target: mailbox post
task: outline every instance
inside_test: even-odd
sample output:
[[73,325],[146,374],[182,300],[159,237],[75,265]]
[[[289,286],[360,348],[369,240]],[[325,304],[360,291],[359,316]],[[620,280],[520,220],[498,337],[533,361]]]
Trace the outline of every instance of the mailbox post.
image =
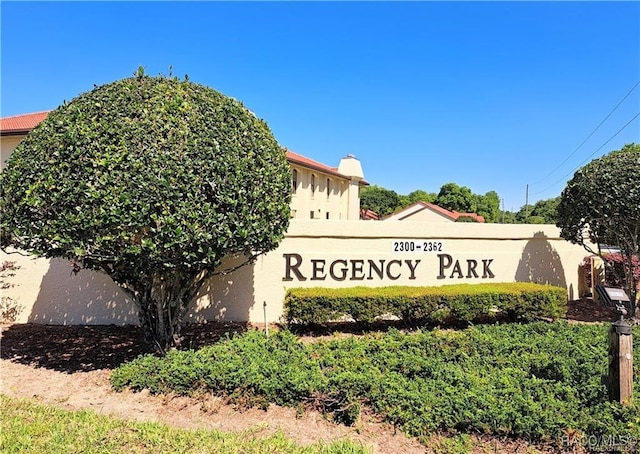
[[609,331],[608,340],[608,357],[609,361],[608,376],[608,392],[610,401],[616,401],[625,406],[631,404],[633,399],[633,354],[631,325],[623,318],[627,313],[627,307],[630,307],[630,299],[622,289],[605,287],[601,285],[597,285],[595,290],[608,307],[615,307],[620,314],[620,319],[613,323]]

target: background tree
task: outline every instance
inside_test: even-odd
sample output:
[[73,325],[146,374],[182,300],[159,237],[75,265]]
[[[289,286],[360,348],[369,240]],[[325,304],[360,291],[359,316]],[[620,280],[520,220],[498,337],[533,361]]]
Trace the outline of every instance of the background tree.
[[[633,271],[633,260],[640,255],[640,144],[628,144],[621,149],[594,160],[576,172],[563,191],[557,210],[558,219],[557,226],[561,228],[561,236],[573,243],[579,244],[592,253],[602,255],[599,247],[590,247],[589,242],[598,245],[608,244],[619,247],[623,254],[626,289],[634,304],[637,293],[638,283]],[[630,314],[635,316],[635,303]]]
[[560,201],[561,197],[559,196],[555,198],[546,199],[537,201],[534,205],[523,205],[515,215],[516,219],[515,223],[542,224],[556,224],[557,218],[557,207]]
[[519,223],[517,219],[517,213],[515,213],[511,211],[505,211],[501,213],[500,223],[507,224],[515,224]]
[[98,87],[53,110],[17,147],[0,177],[2,248],[12,246],[42,257],[61,257],[72,261],[73,265],[107,273],[136,303],[143,328],[161,352],[179,342],[180,323],[201,287],[219,269],[223,257],[235,254],[242,265],[277,247],[289,224],[290,170],[284,153],[266,124],[238,102],[210,88],[174,78],[148,77],[141,72],[137,76]]
[[516,223],[520,223],[521,224],[525,223],[529,223],[529,217],[531,216],[532,208],[533,210],[533,205],[528,204],[524,204],[515,215],[516,217]]
[[380,217],[388,215],[394,212],[400,206],[400,197],[395,191],[383,188],[377,185],[362,187],[360,194],[360,209],[368,209],[377,213]]
[[[559,197],[547,199],[537,201],[534,205],[526,205],[522,207],[518,213],[518,218],[522,223],[541,224],[555,224],[557,220],[557,207],[560,202],[560,195]],[[526,215],[526,221],[525,218],[525,213]]]
[[434,202],[437,205],[448,210],[460,212],[476,212],[476,198],[470,189],[465,186],[460,186],[454,183],[447,183],[442,186],[438,195]]
[[484,217],[485,222],[492,223],[500,222],[500,217],[501,213],[500,208],[500,199],[496,191],[490,191],[483,195],[476,195],[476,213]]
[[416,190],[406,195],[400,195],[400,204],[399,208],[404,208],[409,206],[417,202],[421,202],[432,203],[436,199],[437,195],[436,193],[428,193],[423,190]]
[[545,224],[545,218],[541,216],[531,215],[529,215],[527,219],[527,224]]
[[430,193],[423,190],[416,190],[406,195],[399,195],[394,191],[375,185],[368,186],[361,189],[361,209],[370,209],[383,216],[387,215],[420,201],[434,204],[447,209],[462,212],[474,212],[483,216],[486,222],[501,222],[500,199],[496,191],[490,191],[483,195],[474,194],[468,187],[458,185],[454,183],[447,183],[442,186],[439,193]]

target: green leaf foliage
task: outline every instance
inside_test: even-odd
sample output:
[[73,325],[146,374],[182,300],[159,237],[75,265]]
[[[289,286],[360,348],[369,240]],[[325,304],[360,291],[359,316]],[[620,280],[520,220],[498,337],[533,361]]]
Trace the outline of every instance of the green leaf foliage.
[[508,219],[509,223],[545,224],[555,224],[557,221],[557,208],[560,201],[560,196],[554,198],[546,199],[537,201],[534,205],[523,205],[517,213],[511,215],[515,215],[515,219]]
[[400,205],[396,208],[405,208],[417,202],[421,202],[432,203],[436,199],[437,195],[436,193],[428,193],[423,190],[415,190],[410,193],[406,195],[400,195]]
[[288,324],[313,325],[321,325],[346,318],[361,322],[370,323],[381,318],[392,316],[397,317],[411,325],[429,325],[452,321],[467,322],[494,317],[500,314],[523,320],[531,320],[537,317],[561,317],[566,313],[567,297],[566,289],[554,286],[531,283],[503,283],[499,284],[462,284],[432,287],[384,287],[380,288],[358,287],[334,289],[326,288],[299,288],[289,289],[285,297],[285,318]]
[[[382,216],[386,216],[418,202],[433,203],[447,209],[464,212],[475,212],[484,217],[485,222],[494,223],[500,221],[500,200],[498,194],[494,191],[489,191],[485,195],[473,194],[469,188],[452,183],[447,183],[442,186],[439,193],[429,193],[423,190],[415,190],[406,195],[400,195],[393,191],[376,185],[366,186],[361,189],[360,208],[374,211]],[[475,222],[477,221],[464,220],[460,222]]]
[[204,280],[219,266],[223,257],[230,254],[243,255],[249,258],[276,248],[289,223],[290,171],[283,149],[279,146],[265,122],[259,119],[239,102],[205,86],[172,78],[139,75],[98,87],[57,108],[21,142],[12,155],[0,177],[2,247],[13,246],[42,257],[60,257],[71,260],[80,266],[105,272],[130,295],[140,308],[142,323],[163,347],[171,344],[175,327]]
[[621,149],[594,160],[577,171],[562,192],[560,202],[557,208],[557,225],[561,230],[561,236],[567,240],[586,247],[591,252],[598,253],[589,248],[588,243],[614,245],[621,249],[625,258],[627,278],[627,291],[634,301],[637,283],[633,275],[633,257],[640,257],[640,144],[628,144]]
[[477,201],[477,214],[482,216],[485,218],[485,222],[490,223],[496,223],[500,221],[500,199],[496,191],[490,191],[483,195],[476,195]]
[[[561,437],[568,432],[597,437],[640,437],[640,414],[636,406],[625,407],[608,402],[607,391],[601,379],[607,370],[607,325],[535,322],[527,324],[478,325],[464,330],[439,330],[405,333],[396,330],[357,337],[335,338],[302,344],[286,331],[268,338],[254,330],[195,352],[176,352],[163,358],[144,356],[112,372],[111,380],[115,388],[148,389],[155,393],[179,392],[183,394],[204,391],[227,396],[240,404],[265,406],[270,402],[292,406],[311,405],[322,410],[337,421],[350,424],[356,421],[362,409],[366,408],[408,434],[427,440],[432,433],[458,434],[463,433],[525,438],[532,441],[560,443]],[[190,361],[195,373],[186,373]],[[634,329],[635,340],[640,333]]]
[[434,203],[439,206],[448,210],[468,213],[477,211],[477,198],[467,186],[460,186],[455,183],[447,183],[442,186]]
[[295,406],[319,390],[325,383],[319,364],[311,358],[303,345],[298,342],[294,335],[286,331],[279,332],[268,338],[258,331],[251,331],[245,335],[228,338],[222,342],[195,352],[191,350],[187,351],[172,350],[162,359],[152,355],[143,356],[118,368],[112,375],[111,382],[114,389],[120,390],[126,386],[135,390],[147,389],[154,394],[172,392],[188,395],[206,389],[225,395],[242,404],[266,406],[271,402],[281,405]]
[[360,194],[360,208],[372,210],[382,217],[393,213],[400,204],[400,197],[395,191],[386,189],[376,185],[362,187]]
[[[532,208],[530,213],[531,217],[543,218],[541,223],[550,224],[555,224],[557,220],[557,207],[561,200],[560,196],[557,197],[538,201]],[[530,223],[534,223],[530,218],[529,220]]]

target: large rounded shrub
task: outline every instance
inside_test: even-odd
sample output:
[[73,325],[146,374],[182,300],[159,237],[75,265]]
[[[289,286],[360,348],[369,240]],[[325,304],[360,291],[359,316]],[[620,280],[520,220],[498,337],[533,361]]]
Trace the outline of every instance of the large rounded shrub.
[[137,303],[142,324],[162,351],[176,342],[179,322],[204,281],[220,266],[222,258],[230,254],[243,255],[247,261],[278,246],[289,224],[290,170],[284,153],[266,124],[239,102],[212,89],[186,80],[140,75],[101,86],[57,108],[19,144],[1,175],[2,247],[12,246],[43,257],[63,257],[80,266],[108,273]]
[[632,143],[599,158],[593,160],[578,170],[563,190],[557,210],[557,226],[561,228],[561,237],[573,243],[581,245],[590,252],[605,257],[598,245],[609,245],[618,247],[621,251],[624,265],[624,276],[616,276],[624,284],[632,302],[632,315],[636,314],[635,301],[638,285],[634,272],[634,263],[640,256],[640,144]]

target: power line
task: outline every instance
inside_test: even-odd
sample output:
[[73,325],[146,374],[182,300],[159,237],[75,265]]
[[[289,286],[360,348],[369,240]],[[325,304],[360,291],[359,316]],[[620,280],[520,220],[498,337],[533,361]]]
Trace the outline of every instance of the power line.
[[[611,137],[602,145],[581,162],[571,173],[575,172],[578,169],[606,145],[614,138],[623,130],[637,118],[640,116],[640,112],[639,112],[632,118],[621,128]],[[568,176],[569,174],[565,175]]]
[[606,116],[586,138],[580,143],[577,148],[572,151],[561,163],[545,176],[532,185],[536,186],[538,184],[546,179],[550,176],[564,164],[581,148],[606,121],[618,108],[629,96],[640,84],[640,80],[635,83],[635,84],[618,103]]
[[542,190],[531,194],[532,195],[536,195],[542,193],[546,191],[565,179],[570,175],[576,171],[592,157],[599,151],[603,148],[621,132],[628,126],[637,118],[640,116],[640,112],[639,112],[632,118],[613,135],[598,148],[583,160],[578,166],[558,180],[549,186]]

